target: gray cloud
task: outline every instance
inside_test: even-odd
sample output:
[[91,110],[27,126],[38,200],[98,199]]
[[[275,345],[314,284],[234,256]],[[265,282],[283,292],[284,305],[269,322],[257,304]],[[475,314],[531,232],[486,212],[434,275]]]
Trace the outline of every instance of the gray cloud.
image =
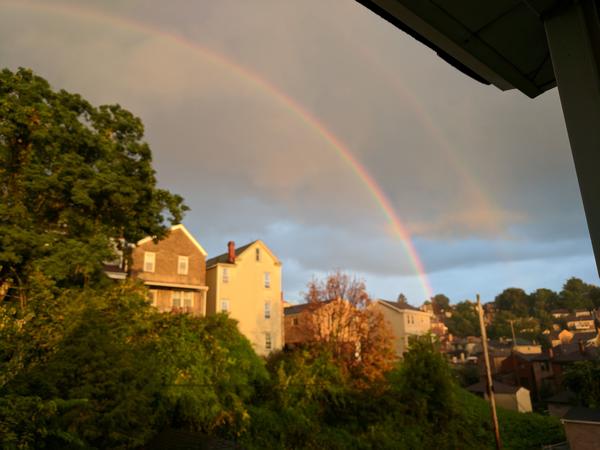
[[[534,262],[544,260],[550,268],[561,264],[561,257],[589,261],[589,240],[558,99],[554,90],[533,101],[516,92],[503,93],[468,79],[414,40],[379,19],[354,1],[284,2],[271,1],[173,2],[88,2],[71,2],[69,8],[96,10],[181,36],[248,69],[302,106],[342,142],[379,184],[402,221],[415,237],[416,246],[440,290],[457,288],[459,277],[473,278],[466,273],[504,270],[508,263],[531,265],[531,279],[548,280],[545,274],[557,272]],[[184,195],[192,210],[186,221],[211,253],[221,252],[226,240],[246,241],[262,237],[286,262],[286,289],[296,293],[311,275],[342,267],[362,274],[378,286],[382,296],[397,292],[396,285],[403,285],[418,298],[420,288],[410,261],[372,193],[339,153],[310,123],[266,89],[202,53],[163,35],[144,32],[104,18],[74,15],[0,3],[0,58],[7,67],[30,66],[57,86],[81,93],[95,103],[118,102],[144,119],[161,185]],[[514,276],[506,269],[506,276],[482,276],[495,284]],[[582,262],[573,269],[589,275]]]

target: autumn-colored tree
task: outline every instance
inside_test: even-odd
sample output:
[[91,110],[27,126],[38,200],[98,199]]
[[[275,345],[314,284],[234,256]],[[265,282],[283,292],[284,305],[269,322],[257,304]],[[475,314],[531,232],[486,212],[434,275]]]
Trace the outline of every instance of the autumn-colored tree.
[[344,273],[338,271],[328,275],[325,280],[312,280],[308,285],[308,290],[305,296],[309,306],[301,323],[302,331],[312,350],[328,352],[345,375],[356,385],[363,385],[382,379],[385,373],[392,368],[395,358],[393,335],[390,327],[381,313],[371,306],[372,302],[363,281]]

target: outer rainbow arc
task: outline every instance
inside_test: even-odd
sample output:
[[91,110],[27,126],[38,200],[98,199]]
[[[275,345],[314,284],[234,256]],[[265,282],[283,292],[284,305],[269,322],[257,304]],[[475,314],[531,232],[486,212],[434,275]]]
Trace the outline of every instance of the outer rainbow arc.
[[136,30],[141,33],[164,38],[170,40],[199,54],[217,64],[238,74],[242,79],[253,83],[285,106],[291,112],[297,116],[311,129],[318,132],[336,151],[363,183],[392,225],[396,234],[400,239],[416,272],[425,295],[430,298],[433,292],[424,267],[408,232],[395,212],[389,200],[376,182],[364,167],[340,140],[311,114],[293,99],[257,74],[220,54],[203,47],[176,34],[170,33],[134,20],[126,19],[103,12],[81,8],[76,6],[56,4],[52,6],[33,2],[18,2],[11,0],[1,2],[17,8],[26,8],[92,20],[100,20],[123,28]]

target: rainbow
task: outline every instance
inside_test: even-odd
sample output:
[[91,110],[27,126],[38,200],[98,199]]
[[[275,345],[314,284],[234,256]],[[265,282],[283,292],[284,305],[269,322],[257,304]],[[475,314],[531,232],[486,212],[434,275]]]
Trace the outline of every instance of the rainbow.
[[82,8],[74,5],[46,4],[36,2],[7,0],[0,3],[19,9],[29,9],[34,11],[61,15],[80,19],[84,19],[108,23],[113,26],[136,31],[142,34],[161,37],[175,43],[200,55],[215,64],[229,70],[270,95],[305,124],[308,128],[317,133],[338,153],[341,158],[355,174],[370,194],[392,227],[393,234],[399,238],[418,277],[421,287],[427,299],[434,295],[425,268],[412,241],[410,234],[396,213],[388,198],[367,170],[351,152],[344,143],[323,125],[319,120],[296,101],[256,73],[223,56],[181,36],[141,22],[116,16],[100,11]]

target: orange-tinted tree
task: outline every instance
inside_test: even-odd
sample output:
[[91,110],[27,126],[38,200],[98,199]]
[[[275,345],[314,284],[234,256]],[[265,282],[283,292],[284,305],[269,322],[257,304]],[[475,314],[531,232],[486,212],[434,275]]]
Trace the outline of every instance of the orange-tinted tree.
[[301,322],[302,332],[311,349],[329,353],[333,360],[353,384],[363,386],[382,379],[385,373],[391,369],[395,361],[394,340],[392,330],[380,312],[371,307],[372,303],[364,282],[350,275],[337,271],[327,276],[326,280],[311,280],[305,298],[309,305]]

